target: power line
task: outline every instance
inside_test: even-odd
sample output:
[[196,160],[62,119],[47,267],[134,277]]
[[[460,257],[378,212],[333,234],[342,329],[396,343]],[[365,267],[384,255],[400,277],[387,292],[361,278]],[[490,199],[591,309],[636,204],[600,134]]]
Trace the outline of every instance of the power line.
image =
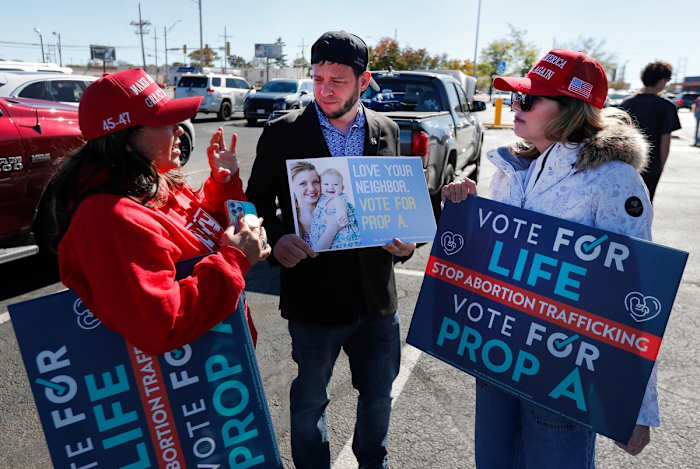
[[[23,42],[8,41],[4,41],[0,40],[0,45],[7,46],[28,47],[39,47],[40,45],[39,43]],[[68,48],[79,49],[77,48],[89,49],[89,45],[68,45],[61,43],[61,48]],[[135,45],[118,45],[114,48],[121,48],[134,49],[140,47]]]

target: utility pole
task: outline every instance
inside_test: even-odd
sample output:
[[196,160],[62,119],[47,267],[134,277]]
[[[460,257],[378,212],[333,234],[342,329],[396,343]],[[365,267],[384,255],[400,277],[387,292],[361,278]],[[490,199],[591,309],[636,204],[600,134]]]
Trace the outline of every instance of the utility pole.
[[198,0],[199,13],[200,39],[200,67],[203,68],[202,65],[204,62],[203,36],[202,19],[202,4],[201,0]]
[[39,36],[40,40],[41,49],[42,59],[42,63],[46,62],[45,57],[43,41],[43,37],[41,33],[40,29],[35,27],[34,30]]
[[[177,23],[182,20],[178,19],[169,27],[164,26],[164,33],[165,67],[165,79],[167,83],[169,73],[168,56],[167,37],[167,33],[172,30]],[[175,48],[172,50],[177,50],[180,48]]]
[[302,43],[297,47],[300,47],[301,51],[301,55],[302,59],[306,58],[304,57],[305,45],[304,38],[302,38]]
[[154,40],[155,50],[154,54],[155,60],[155,75],[157,81],[158,70],[157,53],[157,30],[158,29],[154,28]]
[[145,51],[144,47],[143,38],[144,34],[148,34],[151,24],[149,20],[144,21],[142,20],[141,11],[141,4],[140,1],[138,5],[139,17],[139,22],[132,21],[129,23],[133,26],[136,26],[137,28],[136,34],[140,36],[140,40],[142,56],[143,68],[146,72],[146,66]]
[[164,32],[164,41],[165,61],[165,70],[166,80],[167,82],[168,68],[168,60],[167,53],[168,55],[167,40],[167,30],[165,25],[163,26]]
[[[227,67],[228,55],[230,54],[230,50],[228,40],[227,29],[225,25],[224,28],[224,36],[223,34],[224,42],[224,49],[223,57],[224,55],[223,66],[223,73],[227,73]],[[222,37],[221,34],[220,37]]]
[[476,66],[477,62],[478,40],[479,33],[480,19],[481,0],[478,1],[477,22],[476,29],[475,46],[473,66],[473,77],[475,78],[477,77]]
[[305,49],[305,42],[303,37],[302,39],[302,43],[297,47],[300,47],[301,51],[302,64],[302,74],[301,78],[307,77],[306,76],[306,70],[304,53]]
[[58,43],[57,44],[58,48],[59,60],[59,65],[62,66],[63,66],[62,61],[62,53],[61,38],[60,33],[54,32],[53,31],[53,35],[56,35],[58,39]]

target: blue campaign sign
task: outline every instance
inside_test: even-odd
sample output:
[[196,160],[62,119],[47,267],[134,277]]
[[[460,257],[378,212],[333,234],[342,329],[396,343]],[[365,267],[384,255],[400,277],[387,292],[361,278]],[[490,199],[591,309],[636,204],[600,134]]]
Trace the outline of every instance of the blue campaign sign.
[[686,252],[472,196],[460,204],[445,204],[406,342],[446,362],[523,399],[567,417],[592,430],[626,443],[631,436],[688,256]]
[[[241,301],[235,312],[199,339],[185,346],[156,357],[147,355],[128,343],[118,334],[107,329],[83,304],[73,291],[67,291],[10,306],[9,310],[54,467],[175,468],[199,467],[262,468],[281,468],[282,465]],[[178,272],[191,270],[191,262],[178,266]]]
[[306,240],[315,251],[323,251],[383,245],[397,237],[405,242],[427,242],[433,239],[436,229],[432,208],[423,171],[421,159],[416,157],[364,157],[342,157],[314,158],[287,161],[288,178],[295,222],[296,234]]

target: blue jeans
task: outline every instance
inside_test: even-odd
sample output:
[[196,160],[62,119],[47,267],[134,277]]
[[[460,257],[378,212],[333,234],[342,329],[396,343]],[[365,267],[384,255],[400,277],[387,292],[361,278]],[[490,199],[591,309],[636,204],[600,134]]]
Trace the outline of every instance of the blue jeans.
[[298,374],[292,383],[290,392],[291,410],[291,435],[292,457],[297,469],[319,469],[330,468],[330,452],[325,413],[330,398],[327,388],[336,359],[342,347],[349,358],[353,387],[359,392],[352,448],[361,468],[388,468],[388,458],[386,444],[391,408],[391,389],[400,367],[400,323],[398,313],[394,315],[376,319],[361,319],[351,325],[325,326],[289,321],[289,330],[292,341],[292,357],[298,366]]
[[475,452],[477,469],[593,469],[595,465],[595,433],[569,420],[508,394],[493,386],[477,380],[475,427]]

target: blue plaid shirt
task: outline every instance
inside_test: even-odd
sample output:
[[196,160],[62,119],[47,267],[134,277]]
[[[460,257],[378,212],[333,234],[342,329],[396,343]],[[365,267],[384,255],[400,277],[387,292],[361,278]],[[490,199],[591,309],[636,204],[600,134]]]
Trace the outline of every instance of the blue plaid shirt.
[[357,115],[346,135],[332,125],[314,101],[315,108],[320,122],[322,132],[332,156],[359,156],[363,155],[364,149],[365,127],[365,119],[363,107],[360,103]]

